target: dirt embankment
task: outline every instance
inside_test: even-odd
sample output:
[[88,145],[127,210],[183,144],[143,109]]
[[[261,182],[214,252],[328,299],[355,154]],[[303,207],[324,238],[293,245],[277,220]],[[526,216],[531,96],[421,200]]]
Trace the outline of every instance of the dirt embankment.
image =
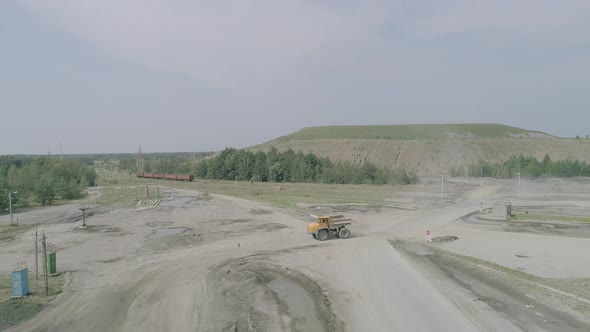
[[405,254],[409,258],[423,271],[431,275],[450,280],[454,286],[462,288],[471,294],[473,301],[481,301],[507,318],[511,322],[524,331],[581,331],[590,329],[590,298],[587,293],[581,292],[578,288],[575,295],[571,290],[570,282],[565,280],[545,279],[497,265],[471,257],[454,254],[441,250],[436,247],[406,242],[398,240],[390,243],[396,248]]
[[[463,139],[429,140],[341,139],[297,140],[278,143],[272,145],[280,151],[291,149],[328,157],[335,161],[348,161],[358,164],[367,160],[385,168],[401,167],[415,170],[423,174],[447,172],[454,166],[460,166],[474,164],[480,160],[494,162],[504,160],[513,155],[523,154],[533,156],[541,160],[548,153],[553,160],[561,160],[570,158],[590,162],[590,140],[583,140],[548,138],[504,138],[502,139]],[[260,145],[254,149],[269,149],[271,145]]]

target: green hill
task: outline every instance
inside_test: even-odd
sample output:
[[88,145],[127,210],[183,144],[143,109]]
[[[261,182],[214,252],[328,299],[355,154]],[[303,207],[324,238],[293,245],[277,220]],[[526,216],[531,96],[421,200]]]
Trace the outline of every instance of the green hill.
[[284,136],[268,143],[279,143],[294,140],[329,139],[377,139],[400,140],[430,140],[449,139],[502,138],[548,138],[555,137],[546,133],[497,124],[427,124],[423,125],[386,125],[364,126],[335,126],[313,127],[305,128],[290,135]]
[[548,153],[553,160],[575,159],[590,162],[590,139],[564,139],[546,133],[497,124],[442,124],[436,125],[349,126],[334,126],[306,128],[289,135],[278,138],[263,144],[248,148],[250,150],[269,150],[272,146],[280,151],[290,149],[327,157],[335,161],[349,161],[357,165],[367,161],[386,168],[395,168],[400,167],[424,174],[448,173],[450,167],[474,164],[481,160],[494,163],[503,161],[514,155],[523,154],[541,159]]

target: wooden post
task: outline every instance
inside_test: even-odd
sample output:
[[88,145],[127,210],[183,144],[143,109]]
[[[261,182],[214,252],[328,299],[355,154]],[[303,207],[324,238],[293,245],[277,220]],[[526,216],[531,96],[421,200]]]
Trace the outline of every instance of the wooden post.
[[481,170],[481,177],[480,179],[481,183],[481,187],[480,204],[480,214],[483,214],[483,167]]
[[47,258],[46,237],[43,231],[42,233],[42,237],[43,255],[44,277],[45,277],[45,295],[48,296],[48,275]]
[[83,223],[82,227],[86,227],[85,218],[85,210],[89,209],[87,208],[80,208],[81,212],[82,210],[83,218]]

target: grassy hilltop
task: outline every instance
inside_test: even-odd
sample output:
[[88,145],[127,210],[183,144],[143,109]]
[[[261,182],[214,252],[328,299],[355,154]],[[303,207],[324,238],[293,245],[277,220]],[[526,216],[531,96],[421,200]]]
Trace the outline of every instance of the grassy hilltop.
[[426,124],[422,125],[385,125],[363,126],[335,126],[313,127],[305,128],[290,135],[284,136],[270,142],[269,144],[287,142],[293,140],[338,139],[377,139],[400,140],[421,140],[460,139],[491,138],[489,139],[525,137],[536,138],[550,138],[555,137],[545,133],[497,124]]

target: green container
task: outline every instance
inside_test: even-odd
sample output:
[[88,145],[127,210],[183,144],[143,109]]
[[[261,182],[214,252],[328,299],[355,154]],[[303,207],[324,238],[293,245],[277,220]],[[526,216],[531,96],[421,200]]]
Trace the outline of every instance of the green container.
[[56,264],[56,253],[48,253],[46,263],[47,261],[47,270],[49,275],[52,275],[57,273]]

